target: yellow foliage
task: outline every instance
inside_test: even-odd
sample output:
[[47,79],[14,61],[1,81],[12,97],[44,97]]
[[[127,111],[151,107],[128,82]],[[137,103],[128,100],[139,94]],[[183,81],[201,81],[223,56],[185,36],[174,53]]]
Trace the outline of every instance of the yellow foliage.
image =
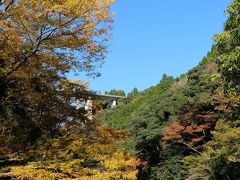
[[43,160],[35,162],[31,162],[26,166],[17,166],[11,168],[11,172],[14,177],[19,177],[19,179],[46,180],[54,180],[56,177],[64,180],[72,179],[87,180],[98,180],[121,179],[132,180],[136,179],[137,170],[136,169],[135,158],[128,155],[124,150],[117,147],[115,142],[118,142],[127,136],[125,132],[117,130],[104,126],[96,126],[95,135],[87,137],[72,134],[70,139],[65,138],[49,140],[49,144],[47,149],[41,148],[35,151],[31,150],[28,155],[31,154],[37,156],[42,154]]
[[14,176],[18,177],[19,180],[27,179],[34,180],[52,180],[56,178],[57,176],[57,175],[48,171],[44,170],[39,170],[33,169],[26,167],[13,167],[12,166],[11,171],[13,175]]
[[[110,27],[112,19],[112,14],[110,11],[110,7],[114,1],[112,0],[54,0],[56,1],[48,0],[21,0],[10,3],[7,1],[3,1],[0,11],[0,26],[2,30],[0,35],[1,57],[7,64],[4,71],[0,72],[4,76],[11,74],[22,67],[23,62],[32,61],[30,62],[44,61],[48,64],[55,63],[52,61],[59,60],[58,64],[65,64],[65,67],[79,69],[84,67],[86,62],[86,69],[90,68],[90,66],[94,61],[93,59],[98,56],[99,60],[104,58],[99,53],[105,53],[106,47],[105,42],[110,38]],[[8,7],[5,11],[3,7]],[[58,52],[60,48],[62,52]],[[78,51],[80,53],[74,53]]]

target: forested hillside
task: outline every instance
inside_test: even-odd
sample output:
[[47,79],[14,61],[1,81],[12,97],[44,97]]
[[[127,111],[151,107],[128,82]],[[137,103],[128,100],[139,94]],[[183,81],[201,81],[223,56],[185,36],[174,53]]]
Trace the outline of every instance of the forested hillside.
[[[121,179],[128,180],[179,180],[183,179],[192,180],[204,179],[209,180],[240,180],[240,24],[240,0],[233,0],[226,10],[227,18],[223,32],[214,36],[214,43],[209,51],[197,66],[177,78],[164,74],[158,84],[140,92],[135,88],[114,109],[106,109],[108,102],[94,101],[93,107],[96,114],[93,119],[88,118],[86,109],[77,107],[77,100],[87,100],[97,95],[88,89],[87,82],[71,80],[67,77],[70,72],[84,73],[92,77],[99,77],[98,68],[103,62],[107,53],[108,41],[111,36],[111,24],[113,19],[111,10],[112,0],[87,0],[64,0],[58,1],[46,0],[42,1],[34,0],[6,0],[0,2],[0,157],[0,179],[39,180],[75,179],[84,180],[116,180]],[[113,89],[105,94],[125,96],[125,91]]]
[[240,44],[240,13],[240,1],[236,0],[231,3],[226,11],[228,15],[228,19],[225,25],[224,32],[215,36],[215,43],[209,53],[202,60],[199,65],[177,78],[164,75],[158,84],[128,99],[116,109],[103,112],[99,114],[98,120],[102,123],[128,131],[132,136],[125,145],[129,152],[134,152],[140,161],[138,168],[138,179],[201,179],[235,180],[240,178],[240,164],[239,162],[240,144],[239,98],[240,52],[239,48]]

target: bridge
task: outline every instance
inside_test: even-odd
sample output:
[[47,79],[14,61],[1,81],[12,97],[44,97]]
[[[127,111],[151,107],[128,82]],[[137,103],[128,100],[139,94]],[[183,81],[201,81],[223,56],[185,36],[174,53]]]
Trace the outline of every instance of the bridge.
[[112,95],[104,94],[106,95],[96,94],[92,94],[88,96],[89,98],[85,100],[78,100],[77,103],[77,109],[84,107],[84,108],[87,113],[88,120],[93,118],[93,101],[96,100],[100,100],[104,101],[105,100],[110,102],[109,107],[110,108],[112,109],[115,108],[120,100],[125,99],[125,97],[123,96]]
[[105,100],[110,101],[110,108],[115,108],[117,106],[117,102],[122,99],[126,99],[125,98],[124,96],[110,95],[106,95],[108,94],[104,95],[96,95],[99,100]]

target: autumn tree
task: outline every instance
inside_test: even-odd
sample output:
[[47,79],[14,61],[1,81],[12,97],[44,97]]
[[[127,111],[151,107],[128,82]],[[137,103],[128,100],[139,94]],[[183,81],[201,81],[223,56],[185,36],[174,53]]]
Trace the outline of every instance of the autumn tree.
[[240,179],[239,162],[240,162],[239,155],[239,142],[240,128],[234,127],[229,123],[223,122],[224,121],[219,121],[216,126],[216,128],[213,132],[213,140],[207,143],[202,153],[197,155],[188,156],[184,158],[184,164],[185,170],[183,171],[185,175],[185,179],[191,180],[200,179],[221,179],[225,180],[230,179]]
[[215,45],[218,55],[217,62],[219,67],[218,72],[219,81],[222,88],[217,90],[214,100],[219,117],[223,120],[218,120],[214,131],[212,131],[213,139],[204,146],[204,151],[197,155],[192,155],[184,158],[185,171],[183,171],[185,175],[185,179],[240,179],[239,166],[239,94],[240,90],[239,86],[240,68],[240,37],[239,35],[240,29],[239,25],[240,21],[240,0],[234,0],[228,7],[226,11],[228,18],[225,24],[224,32],[215,36],[216,46]]
[[58,1],[48,0],[41,1],[35,0],[30,1],[24,0],[6,0],[0,2],[0,110],[0,129],[1,135],[5,138],[10,137],[9,141],[15,138],[19,143],[21,138],[24,143],[32,141],[39,137],[47,132],[54,134],[56,130],[64,123],[71,123],[75,120],[84,118],[83,113],[75,108],[73,101],[77,98],[86,98],[87,94],[85,93],[86,87],[83,82],[75,82],[68,80],[66,76],[70,72],[80,73],[84,72],[88,75],[95,77],[99,75],[97,68],[101,66],[107,51],[107,41],[110,37],[112,15],[110,11],[110,7],[113,2],[112,0],[56,0]]

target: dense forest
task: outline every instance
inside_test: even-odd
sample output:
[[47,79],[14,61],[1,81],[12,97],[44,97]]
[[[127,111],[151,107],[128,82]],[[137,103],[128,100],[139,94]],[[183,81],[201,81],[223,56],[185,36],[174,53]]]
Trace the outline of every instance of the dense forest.
[[96,94],[90,91],[86,83],[82,81],[71,80],[67,78],[69,72],[84,73],[92,77],[99,77],[98,68],[103,62],[107,53],[108,41],[111,36],[111,24],[113,19],[111,10],[112,0],[62,0],[58,1],[46,0],[42,1],[34,0],[6,0],[0,2],[0,157],[0,179],[39,180],[75,179],[104,180],[130,179],[147,180],[179,180],[183,179],[194,180],[202,179],[211,180],[240,180],[240,24],[240,0],[233,0],[226,9],[227,19],[224,25],[224,31],[214,36],[214,43],[209,51],[197,66],[177,78],[164,74],[158,84],[140,92],[136,87],[128,95],[122,90],[115,89],[104,93],[113,95],[126,96],[116,108],[110,109],[106,108],[108,103],[97,100],[93,103],[95,115],[93,120],[88,119],[85,108],[77,108],[76,99],[87,100],[91,94],[92,98]]
[[210,51],[201,61],[199,65],[177,78],[164,74],[159,84],[139,93],[136,88],[129,94],[127,100],[121,104],[118,108],[100,113],[97,118],[99,122],[119,129],[124,129],[131,135],[127,141],[121,145],[137,157],[139,162],[138,167],[138,179],[170,179],[204,179],[231,180],[240,179],[240,143],[239,98],[240,86],[239,82],[240,74],[240,8],[240,0],[231,3],[226,11],[228,17],[223,33],[214,36],[215,43]]

